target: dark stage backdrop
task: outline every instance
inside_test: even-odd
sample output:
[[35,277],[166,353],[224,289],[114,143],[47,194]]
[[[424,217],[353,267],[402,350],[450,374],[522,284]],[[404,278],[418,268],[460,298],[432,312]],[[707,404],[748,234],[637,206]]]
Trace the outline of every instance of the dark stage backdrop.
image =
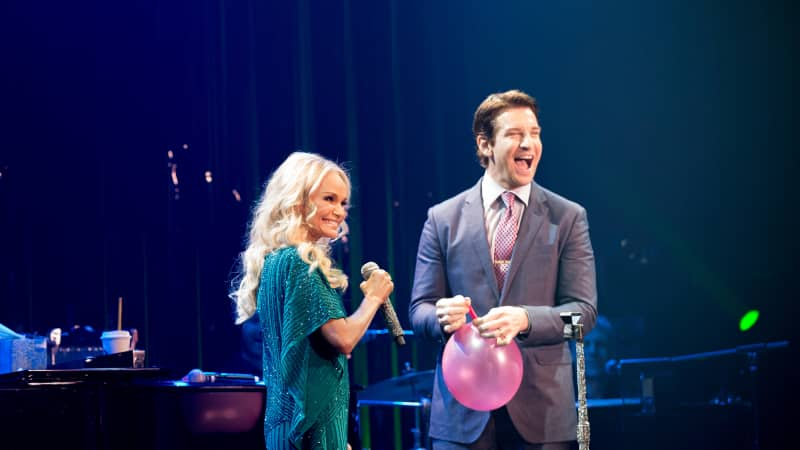
[[[134,2],[2,2],[0,21],[0,322],[21,332],[46,333],[49,328],[88,324],[98,329],[115,327],[117,298],[124,297],[124,326],[139,328],[149,364],[183,372],[197,366],[211,371],[237,367],[240,336],[227,295],[244,237],[249,211],[271,171],[294,149],[319,152],[348,165],[354,184],[350,237],[336,252],[357,287],[359,265],[374,259],[396,279],[395,303],[405,329],[417,242],[428,207],[474,184],[482,172],[474,157],[470,128],[473,110],[488,93],[518,87],[538,97],[545,150],[536,181],[587,207],[597,259],[601,313],[610,318],[618,340],[617,357],[668,356],[790,338],[789,319],[797,314],[794,255],[798,253],[793,125],[796,121],[797,7],[789,2],[702,2],[372,1],[145,0]],[[375,339],[355,352],[353,380],[364,385],[398,375],[407,361],[420,370],[434,367],[435,348],[414,342],[401,350]],[[760,319],[749,332],[738,331],[739,319],[750,309],[760,309]],[[362,299],[356,288],[345,295],[352,307]]]

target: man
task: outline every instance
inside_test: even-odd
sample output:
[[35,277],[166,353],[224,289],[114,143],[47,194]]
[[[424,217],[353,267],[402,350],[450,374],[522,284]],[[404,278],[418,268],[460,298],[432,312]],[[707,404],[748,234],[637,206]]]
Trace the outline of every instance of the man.
[[597,313],[595,265],[585,208],[537,185],[532,181],[543,151],[536,100],[521,91],[514,90],[487,96],[474,113],[473,131],[479,160],[486,173],[473,187],[431,208],[421,234],[409,313],[415,334],[442,343],[465,322],[470,303],[480,317],[475,322],[484,337],[497,339],[498,345],[507,345],[514,338],[522,353],[524,372],[520,389],[506,406],[488,413],[465,408],[449,392],[442,375],[440,352],[432,398],[430,432],[434,450],[465,449],[568,449],[576,437],[576,420],[570,350],[563,336],[562,312],[581,312],[585,334],[593,327]]

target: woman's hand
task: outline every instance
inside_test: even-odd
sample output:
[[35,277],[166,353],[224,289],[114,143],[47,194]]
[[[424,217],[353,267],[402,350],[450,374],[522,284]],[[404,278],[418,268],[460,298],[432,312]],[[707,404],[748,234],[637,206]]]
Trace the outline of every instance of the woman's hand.
[[364,294],[364,299],[353,314],[347,317],[329,320],[321,328],[322,333],[326,340],[339,352],[346,355],[350,355],[364,334],[377,311],[387,300],[393,290],[394,286],[388,273],[383,270],[375,270],[368,279],[360,284],[361,289]]
[[360,286],[365,298],[371,301],[375,301],[382,305],[393,291],[394,285],[388,272],[381,269],[373,271],[369,278],[369,279],[362,282]]

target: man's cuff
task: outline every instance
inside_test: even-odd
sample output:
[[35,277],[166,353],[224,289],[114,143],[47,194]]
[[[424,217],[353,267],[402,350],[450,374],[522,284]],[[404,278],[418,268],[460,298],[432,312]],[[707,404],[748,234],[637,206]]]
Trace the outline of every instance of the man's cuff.
[[517,337],[518,339],[523,340],[525,339],[529,336],[532,331],[532,325],[533,319],[532,321],[531,311],[527,308],[522,307],[520,306],[525,312],[527,316],[528,320],[528,325],[527,329],[519,333]]

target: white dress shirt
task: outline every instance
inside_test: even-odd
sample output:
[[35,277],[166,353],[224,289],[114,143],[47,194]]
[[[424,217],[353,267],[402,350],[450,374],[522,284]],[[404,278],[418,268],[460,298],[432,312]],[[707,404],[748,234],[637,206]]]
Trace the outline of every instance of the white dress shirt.
[[490,250],[490,256],[494,254],[494,235],[501,219],[507,209],[501,197],[503,192],[509,191],[515,194],[515,205],[523,208],[517,216],[518,226],[528,202],[532,185],[528,184],[511,190],[506,189],[501,186],[486,172],[481,183],[481,191],[484,214],[486,233]]

